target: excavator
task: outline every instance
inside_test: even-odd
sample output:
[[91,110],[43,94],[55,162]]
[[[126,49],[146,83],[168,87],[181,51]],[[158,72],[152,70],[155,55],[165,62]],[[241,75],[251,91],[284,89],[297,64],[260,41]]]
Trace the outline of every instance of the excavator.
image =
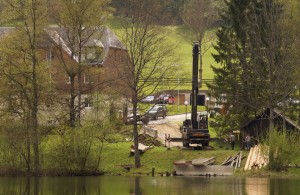
[[197,94],[199,90],[198,75],[199,53],[199,43],[194,41],[193,50],[193,60],[192,83],[192,90],[190,99],[191,109],[191,119],[185,119],[180,129],[182,136],[181,138],[169,138],[168,142],[169,141],[178,142],[182,142],[183,147],[189,147],[193,145],[201,146],[209,146],[210,138],[208,127],[208,112],[206,111],[197,113],[197,105],[205,105],[205,96]]

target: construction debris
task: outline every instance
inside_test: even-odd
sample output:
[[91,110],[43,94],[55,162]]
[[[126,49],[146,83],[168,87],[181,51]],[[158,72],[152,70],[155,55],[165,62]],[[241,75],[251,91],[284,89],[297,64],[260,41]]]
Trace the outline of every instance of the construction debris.
[[255,145],[255,146],[251,148],[247,159],[246,164],[244,168],[245,171],[253,169],[258,169],[264,167],[268,164],[268,156],[264,154],[262,150],[262,146],[260,145]]
[[[139,143],[138,147],[138,151],[139,149],[140,153],[143,153],[148,150],[153,148],[155,146],[147,146],[141,143]],[[133,144],[131,147],[131,154],[134,154],[135,150]]]
[[235,169],[240,168],[241,162],[243,158],[242,155],[242,151],[239,152],[233,156],[232,157],[230,156],[220,165],[225,166],[231,166],[235,168]]

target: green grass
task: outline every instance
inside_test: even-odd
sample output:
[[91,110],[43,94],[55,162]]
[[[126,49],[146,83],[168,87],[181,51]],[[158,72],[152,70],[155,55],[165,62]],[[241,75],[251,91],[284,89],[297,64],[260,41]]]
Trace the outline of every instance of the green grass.
[[[229,144],[221,143],[211,142],[211,145],[216,149],[212,150],[184,150],[176,148],[172,148],[168,151],[166,147],[155,147],[147,151],[141,155],[141,159],[142,167],[138,169],[132,168],[129,173],[123,168],[115,165],[134,164],[134,156],[130,156],[130,145],[133,143],[123,143],[111,144],[107,144],[105,147],[103,156],[105,157],[102,162],[101,167],[106,174],[113,174],[111,175],[120,174],[131,174],[147,174],[151,173],[152,168],[155,168],[155,174],[167,172],[165,171],[172,172],[173,170],[173,163],[174,161],[183,159],[187,160],[191,160],[202,157],[205,158],[216,157],[216,163],[214,164],[220,165],[227,157],[235,155],[236,153],[240,151],[238,146],[235,150],[229,150],[225,148],[230,146]],[[247,159],[243,159],[242,165],[244,165]],[[243,152],[244,157],[249,152]],[[218,147],[223,145],[223,148]]]
[[[175,55],[179,59],[177,63],[180,73],[177,75],[183,75],[184,78],[192,78],[192,50],[193,42],[185,37],[189,36],[190,32],[185,26],[181,25],[182,26],[165,26],[164,28],[167,32],[168,35],[167,40],[175,45],[176,44]],[[203,59],[203,79],[213,79],[214,75],[210,65],[216,65],[213,58],[211,54],[215,52],[211,44],[205,47],[210,49],[204,54]],[[122,31],[121,19],[117,17],[112,17],[108,19],[107,24],[116,34],[117,36],[121,37]],[[191,84],[180,84],[180,90],[191,89]],[[206,33],[210,36],[214,34],[215,30],[211,30]],[[207,89],[206,85],[203,85],[202,89]],[[179,89],[175,85],[173,88]],[[176,78],[176,75],[173,76]]]

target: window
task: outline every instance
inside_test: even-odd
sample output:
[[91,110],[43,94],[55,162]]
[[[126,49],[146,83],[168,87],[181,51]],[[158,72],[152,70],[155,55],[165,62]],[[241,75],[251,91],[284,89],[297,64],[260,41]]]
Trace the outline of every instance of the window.
[[48,125],[55,125],[55,120],[49,120],[47,121]]
[[85,84],[89,84],[94,83],[91,81],[91,77],[90,74],[88,72],[84,72],[84,82]]
[[65,79],[65,83],[68,84],[72,83],[71,82],[71,79],[69,75],[66,75]]
[[53,64],[52,63],[53,58],[54,60],[54,55],[52,51],[51,52],[51,48],[50,50],[46,52],[46,58],[49,62],[49,65]]
[[85,98],[84,101],[84,105],[86,108],[91,107],[92,107],[92,99],[90,98]]

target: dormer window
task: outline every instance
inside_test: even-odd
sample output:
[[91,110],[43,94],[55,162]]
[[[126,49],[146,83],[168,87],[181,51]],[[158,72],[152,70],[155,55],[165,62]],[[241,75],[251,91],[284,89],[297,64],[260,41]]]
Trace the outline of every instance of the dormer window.
[[84,82],[85,84],[89,84],[94,83],[91,81],[90,74],[88,72],[84,72]]
[[85,46],[84,51],[82,57],[81,57],[83,61],[85,61],[89,63],[95,63],[101,61],[101,55],[103,50],[103,46],[101,42],[102,41],[97,40],[93,40],[93,42],[91,43],[89,43]]

